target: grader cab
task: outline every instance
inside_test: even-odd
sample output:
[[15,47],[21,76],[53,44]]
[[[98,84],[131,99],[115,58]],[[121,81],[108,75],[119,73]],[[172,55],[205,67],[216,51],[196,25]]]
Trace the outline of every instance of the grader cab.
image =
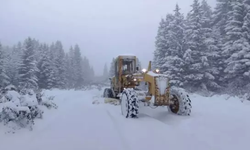
[[137,66],[137,60],[136,56],[130,55],[121,55],[116,58],[115,65],[115,75],[110,78],[110,87],[105,89],[103,94],[106,99],[110,101],[114,100],[118,100],[121,105],[122,113],[126,118],[131,117],[131,118],[138,117],[139,111],[139,103],[142,102],[146,106],[156,106],[154,107],[162,106],[166,106],[170,112],[180,115],[190,115],[192,106],[191,105],[191,101],[188,95],[184,91],[179,88],[173,87],[170,86],[170,79],[165,75],[160,73],[160,69],[156,69],[152,71],[151,66],[151,62],[149,62],[148,68],[140,70],[139,66]]

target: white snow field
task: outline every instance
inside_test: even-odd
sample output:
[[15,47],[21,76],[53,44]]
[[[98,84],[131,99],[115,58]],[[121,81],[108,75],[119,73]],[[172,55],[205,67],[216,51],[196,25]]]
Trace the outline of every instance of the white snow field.
[[[62,91],[58,90],[48,91],[47,94],[55,96],[55,101],[59,107],[55,109],[45,111],[44,119],[36,121],[33,132],[24,129],[19,131],[14,134],[3,134],[6,128],[0,124],[0,150],[94,150],[238,150],[249,150],[250,146],[249,142],[250,138],[250,105],[249,101],[242,102],[236,98],[230,98],[226,101],[226,96],[215,96],[207,98],[197,95],[190,95],[193,107],[191,116],[179,116],[168,113],[167,109],[162,107],[154,109],[150,108],[141,108],[139,118],[137,119],[127,119],[122,116],[120,110],[120,106],[116,106],[108,104],[104,104],[101,97],[102,91],[95,90],[85,91]],[[99,100],[101,104],[91,104],[95,100]]]

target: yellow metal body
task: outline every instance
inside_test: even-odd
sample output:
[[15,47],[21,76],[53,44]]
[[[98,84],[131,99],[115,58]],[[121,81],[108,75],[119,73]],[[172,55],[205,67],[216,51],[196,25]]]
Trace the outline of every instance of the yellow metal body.
[[[156,81],[158,77],[163,76],[164,78],[168,78],[165,76],[155,72],[156,71],[151,71],[151,60],[149,63],[147,70],[144,72],[139,71],[138,68],[136,71],[135,66],[130,73],[131,74],[124,73],[122,68],[124,67],[124,59],[127,57],[122,56],[118,56],[116,60],[116,74],[115,76],[111,78],[111,88],[114,92],[116,97],[118,98],[120,93],[122,92],[124,88],[136,88],[141,82],[145,82],[148,90],[144,99],[146,103],[147,101],[148,103],[152,102],[154,106],[168,106],[169,104],[169,98],[170,94],[169,92],[170,88],[169,81],[168,79],[166,84],[168,85],[165,90],[164,94],[160,94],[160,87],[158,87],[157,82],[158,81]],[[133,64],[134,62],[134,67],[136,64],[136,56],[131,57],[130,55],[129,59]],[[133,77],[129,77],[130,74]]]

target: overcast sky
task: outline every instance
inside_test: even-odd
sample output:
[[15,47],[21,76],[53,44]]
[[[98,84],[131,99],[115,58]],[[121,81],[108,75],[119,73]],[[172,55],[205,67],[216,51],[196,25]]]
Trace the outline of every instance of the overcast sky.
[[[159,22],[162,17],[174,10],[176,3],[178,3],[183,13],[187,13],[190,9],[193,0],[0,0],[0,42],[4,45],[11,45],[23,40],[29,36],[37,39],[42,42],[50,43],[57,40],[62,41],[65,50],[69,49],[70,45],[79,44],[82,54],[88,57],[95,70],[96,74],[99,75],[103,73],[103,67],[106,62],[109,66],[112,58],[120,54],[136,54],[142,62],[142,66],[147,66],[148,61],[153,59],[154,44]],[[207,0],[213,8],[216,0]]]

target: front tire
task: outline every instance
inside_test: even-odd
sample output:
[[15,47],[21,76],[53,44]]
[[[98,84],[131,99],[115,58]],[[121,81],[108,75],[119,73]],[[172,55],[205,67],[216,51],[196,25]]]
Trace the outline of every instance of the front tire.
[[192,107],[191,102],[191,101],[188,94],[184,91],[180,89],[176,88],[171,88],[170,91],[170,96],[171,94],[170,101],[171,103],[168,108],[169,111],[175,114],[185,116],[190,116]]
[[139,109],[138,98],[137,94],[134,89],[130,88],[132,89],[124,89],[120,97],[121,103],[121,109],[122,115],[126,117],[127,118],[136,118],[138,117]]

